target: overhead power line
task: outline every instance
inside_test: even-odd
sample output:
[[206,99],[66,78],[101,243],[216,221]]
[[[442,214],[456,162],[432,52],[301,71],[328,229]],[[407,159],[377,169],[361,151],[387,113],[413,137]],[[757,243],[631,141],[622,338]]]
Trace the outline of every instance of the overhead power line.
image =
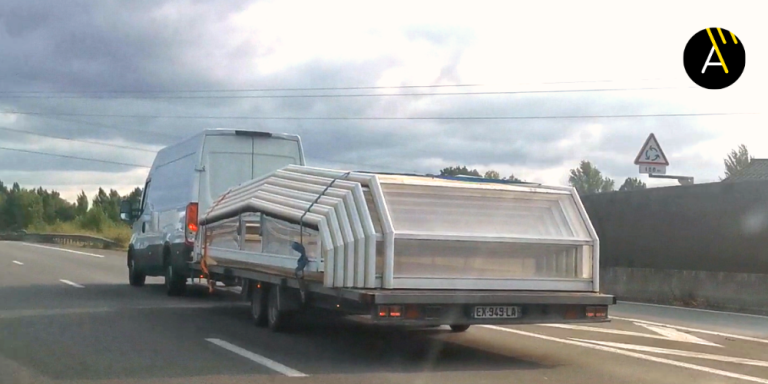
[[547,93],[602,92],[633,91],[675,89],[696,89],[699,87],[688,86],[686,87],[647,87],[625,88],[610,88],[559,90],[499,91],[471,92],[414,93],[393,93],[339,94],[310,94],[288,95],[215,95],[191,96],[170,96],[166,95],[154,96],[110,96],[62,95],[0,95],[0,99],[123,99],[127,98],[134,99],[273,99],[296,98],[338,98],[361,97],[408,97],[431,96],[465,96],[498,95],[532,94]]
[[47,152],[34,151],[21,149],[4,147],[0,147],[0,150],[14,151],[17,152],[35,154],[63,158],[73,159],[103,163],[117,165],[146,168],[150,168],[150,166],[142,165],[138,164],[128,163],[97,159],[74,156],[58,154]]
[[14,129],[5,127],[0,127],[0,131],[1,130],[36,136],[44,137],[75,142],[106,146],[111,147],[132,150],[154,153],[158,151],[153,150],[136,147],[119,145],[96,141],[76,139],[63,137],[44,134],[40,133]]
[[57,113],[22,111],[7,111],[3,113],[13,113],[22,115],[45,116],[69,116],[92,117],[131,118],[174,119],[215,119],[248,120],[525,120],[548,119],[583,119],[606,118],[634,118],[657,117],[688,117],[711,116],[742,115],[752,115],[761,113],[747,112],[698,113],[643,114],[599,115],[540,116],[443,116],[421,117],[389,117],[381,116],[359,117],[309,117],[295,116],[291,117],[281,116],[206,116],[184,115],[140,115],[118,114],[87,114]]
[[[183,136],[169,134],[134,128],[130,128],[118,127],[110,125],[95,123],[87,121],[71,119],[64,119],[55,115],[50,115],[43,113],[41,114],[25,114],[25,115],[58,121],[80,124],[91,126],[102,129],[106,129],[121,132],[132,132],[150,134],[152,135],[163,136],[176,139],[183,138]],[[0,113],[18,113],[9,111],[1,112]],[[62,128],[72,128],[66,126]]]
[[[431,84],[427,85],[410,85],[388,86],[356,86],[328,87],[260,88],[230,89],[210,89],[206,90],[200,89],[176,90],[100,90],[64,91],[43,91],[39,90],[27,91],[0,91],[0,94],[157,94],[180,93],[224,93],[259,92],[268,92],[283,91],[287,92],[300,91],[330,91],[353,90],[372,90],[397,89],[440,88],[480,87],[489,86],[486,84]],[[541,85],[564,84],[589,83],[605,83],[623,81],[644,81],[665,80],[660,78],[651,78],[653,79],[607,80],[590,80],[568,81],[540,82],[514,83],[517,85]]]

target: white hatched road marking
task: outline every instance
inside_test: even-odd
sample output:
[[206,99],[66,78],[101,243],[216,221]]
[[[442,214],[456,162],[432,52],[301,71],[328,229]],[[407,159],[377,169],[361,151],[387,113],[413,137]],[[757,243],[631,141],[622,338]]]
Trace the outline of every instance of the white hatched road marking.
[[49,249],[66,252],[84,255],[94,257],[100,258],[104,258],[104,255],[100,255],[91,253],[77,251],[68,249],[48,246],[40,245],[41,244],[24,243],[20,243],[29,246],[44,248]]
[[566,344],[575,345],[597,350],[614,353],[660,363],[691,369],[722,376],[740,379],[764,384],[768,384],[768,379],[765,379],[711,368],[647,355],[610,347],[583,342],[558,338],[522,331],[490,325],[480,325],[480,327],[518,334]]
[[725,337],[744,340],[764,343],[768,343],[768,339],[763,339],[745,336],[730,334],[721,332],[711,331],[668,324],[636,319],[619,317],[611,316],[612,319],[636,322],[637,323],[642,323],[661,326],[694,332],[708,334]]
[[74,287],[81,288],[85,288],[85,286],[78,284],[68,280],[62,279],[58,280],[61,281],[63,283],[70,285]]
[[680,331],[670,328],[646,324],[642,323],[634,322],[634,324],[644,327],[652,331],[656,332],[673,340],[714,346],[721,347],[720,345],[704,340],[689,334],[684,333]]
[[[674,340],[706,345],[721,347],[721,346],[686,334],[682,334],[689,337],[683,337],[678,334],[664,330],[668,334],[664,336],[653,335],[636,332],[602,328],[565,324],[539,324],[542,326],[567,329],[588,331],[621,335],[642,337],[665,340]],[[667,335],[674,335],[675,338],[668,336]]]
[[24,263],[14,260],[12,262],[15,264],[19,265],[23,265]]
[[218,346],[228,350],[248,359],[275,371],[290,377],[307,377],[308,375],[267,358],[244,349],[222,340],[214,338],[209,338],[205,340]]
[[764,361],[741,358],[729,356],[724,356],[695,352],[652,347],[621,343],[600,341],[587,340],[583,339],[571,338],[572,340],[603,345],[607,346],[640,351],[649,352],[687,357],[706,359],[741,364],[765,367],[768,367],[768,362]]

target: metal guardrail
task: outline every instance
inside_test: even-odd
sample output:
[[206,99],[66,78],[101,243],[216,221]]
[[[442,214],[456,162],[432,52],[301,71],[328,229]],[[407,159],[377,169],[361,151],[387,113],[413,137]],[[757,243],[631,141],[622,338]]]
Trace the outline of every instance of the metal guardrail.
[[77,234],[36,233],[27,233],[22,231],[20,232],[0,233],[0,240],[9,241],[18,241],[38,243],[69,245],[86,245],[106,249],[119,249],[123,247],[117,242],[104,238],[96,236]]

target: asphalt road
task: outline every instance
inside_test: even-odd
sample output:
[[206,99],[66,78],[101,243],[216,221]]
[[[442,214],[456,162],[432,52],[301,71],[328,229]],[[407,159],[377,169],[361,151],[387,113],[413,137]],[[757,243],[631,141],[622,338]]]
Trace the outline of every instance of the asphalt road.
[[191,289],[186,297],[175,298],[164,295],[161,279],[148,279],[147,286],[139,288],[129,287],[123,253],[83,250],[75,252],[20,243],[0,242],[0,383],[244,383],[405,383],[591,383],[768,383],[768,318],[622,303],[611,311],[612,323],[586,326],[560,326],[474,327],[462,334],[451,334],[448,329],[403,330],[375,327],[346,320],[310,320],[288,334],[276,334],[251,324],[247,306],[228,293],[207,294],[204,288]]

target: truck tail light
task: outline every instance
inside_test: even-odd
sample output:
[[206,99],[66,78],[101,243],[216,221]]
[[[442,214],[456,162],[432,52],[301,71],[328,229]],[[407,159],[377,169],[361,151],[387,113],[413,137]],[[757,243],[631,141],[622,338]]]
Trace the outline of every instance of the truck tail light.
[[607,306],[591,306],[586,308],[586,316],[589,318],[606,318],[607,316]]
[[186,208],[185,223],[185,241],[188,245],[192,245],[198,230],[198,203],[189,203]]
[[378,306],[378,317],[385,317],[402,318],[402,306],[396,305],[391,306]]

